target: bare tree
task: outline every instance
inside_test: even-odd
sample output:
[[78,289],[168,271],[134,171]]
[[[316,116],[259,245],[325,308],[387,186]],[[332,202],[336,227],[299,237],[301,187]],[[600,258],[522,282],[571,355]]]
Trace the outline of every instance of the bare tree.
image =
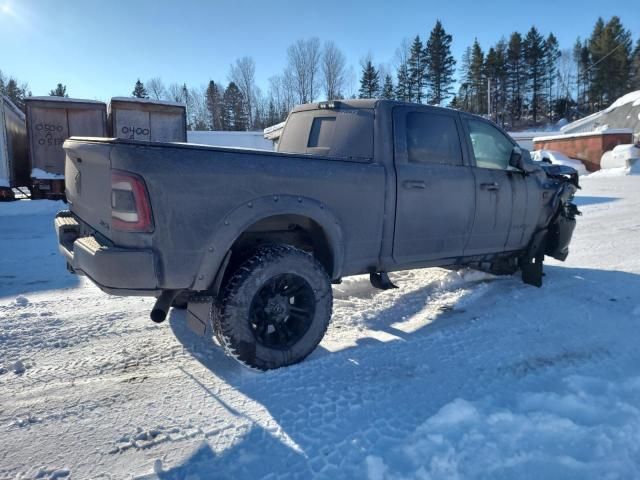
[[188,91],[188,100],[189,122],[193,130],[209,130],[209,113],[207,108],[206,95],[206,85],[195,88],[190,88]]
[[299,103],[305,103],[312,102],[316,96],[319,82],[318,73],[321,59],[320,42],[317,36],[306,40],[300,39],[287,49],[288,64],[284,77],[288,77],[287,81],[291,81],[295,87]]
[[255,61],[250,57],[246,56],[236,60],[235,64],[231,64],[228,80],[236,84],[244,97],[247,111],[248,125],[253,126],[255,103]]
[[175,83],[171,83],[167,89],[168,99],[175,102],[186,103],[185,93],[182,85]]
[[572,85],[574,85],[574,81],[577,74],[576,69],[576,65],[572,57],[572,51],[569,49],[560,50],[560,56],[557,63],[557,74],[558,78],[557,91],[556,97],[563,96],[567,98],[572,98]]
[[156,100],[161,100],[166,99],[167,95],[166,89],[160,77],[153,77],[145,82],[145,85],[150,98]]
[[327,100],[332,100],[342,98],[345,84],[345,69],[346,61],[344,55],[332,41],[327,41],[324,45],[322,57],[322,67],[323,83]]
[[285,119],[289,112],[295,104],[295,90],[290,80],[292,80],[286,75],[277,75],[269,78],[269,91],[268,96],[270,101],[272,101],[277,111],[278,116],[281,121]]

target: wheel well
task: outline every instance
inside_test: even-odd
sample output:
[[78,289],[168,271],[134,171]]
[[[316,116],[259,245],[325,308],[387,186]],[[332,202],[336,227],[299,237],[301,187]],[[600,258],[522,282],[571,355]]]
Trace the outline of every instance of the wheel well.
[[[303,215],[283,214],[268,217],[260,220],[250,226],[236,239],[231,248],[232,255],[229,263],[231,267],[237,266],[249,256],[258,246],[275,243],[292,245],[310,253],[318,260],[325,269],[331,279],[333,275],[333,253],[328,239],[322,227],[312,219]],[[235,268],[227,268],[228,271]]]

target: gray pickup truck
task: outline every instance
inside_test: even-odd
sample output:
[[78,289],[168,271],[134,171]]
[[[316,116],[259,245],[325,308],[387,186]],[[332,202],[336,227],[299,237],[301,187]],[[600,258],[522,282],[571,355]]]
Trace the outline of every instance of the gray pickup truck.
[[277,152],[224,148],[175,143],[164,144],[105,138],[72,138],[66,141],[66,189],[70,210],[58,213],[55,223],[60,249],[71,271],[86,275],[106,293],[158,297],[150,317],[163,322],[171,305],[188,309],[186,320],[193,329],[204,335],[212,331],[226,351],[246,364],[263,370],[299,362],[315,349],[328,327],[332,309],[332,284],[347,276],[368,273],[375,288],[394,288],[386,272],[435,266],[466,266],[499,274],[512,274],[521,269],[524,282],[540,286],[544,255],[565,260],[578,211],[571,201],[578,186],[575,169],[534,163],[505,132],[488,120],[449,109],[382,100],[351,100],[308,104],[295,108],[287,119]]

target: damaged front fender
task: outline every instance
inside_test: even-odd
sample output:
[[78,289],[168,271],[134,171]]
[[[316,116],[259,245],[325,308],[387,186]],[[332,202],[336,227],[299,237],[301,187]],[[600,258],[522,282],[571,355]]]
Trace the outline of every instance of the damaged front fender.
[[578,174],[576,170],[570,167],[561,165],[551,165],[543,168],[548,177],[554,180],[558,183],[558,189],[552,201],[552,210],[554,213],[549,222],[546,236],[544,254],[563,261],[567,258],[569,251],[569,246],[576,224],[576,219],[581,213],[573,202],[576,191],[580,188],[578,180]]

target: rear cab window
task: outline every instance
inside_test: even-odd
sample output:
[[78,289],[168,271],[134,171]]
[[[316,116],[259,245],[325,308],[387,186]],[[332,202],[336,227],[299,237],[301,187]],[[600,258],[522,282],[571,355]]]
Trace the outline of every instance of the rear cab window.
[[394,153],[396,163],[418,166],[467,166],[463,150],[463,130],[457,112],[447,110],[436,107],[399,105],[393,109]]
[[369,162],[373,161],[373,145],[374,113],[373,109],[343,107],[332,109],[318,109],[293,112],[288,119],[278,146],[278,152],[318,155],[350,161]]
[[412,163],[463,165],[461,146],[455,119],[453,116],[427,112],[409,112],[407,116],[406,133],[406,144],[408,161]]

